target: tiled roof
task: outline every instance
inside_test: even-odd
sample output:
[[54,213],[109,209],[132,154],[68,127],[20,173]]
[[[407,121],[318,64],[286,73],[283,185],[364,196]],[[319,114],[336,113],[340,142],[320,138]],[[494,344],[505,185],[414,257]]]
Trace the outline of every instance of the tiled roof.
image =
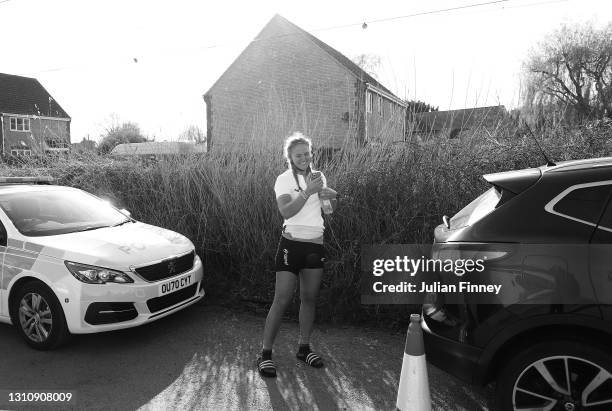
[[113,155],[144,155],[167,154],[178,154],[199,153],[206,152],[206,144],[196,144],[184,142],[146,142],[144,143],[126,143],[120,144],[113,148],[110,154]]
[[373,85],[392,95],[395,93],[393,93],[381,84],[374,78],[351,60],[338,51],[311,34],[292,23],[280,15],[276,14],[269,24],[278,24],[289,25],[294,30],[304,34],[304,35],[330,55],[346,68],[363,81]]
[[15,114],[47,116],[51,117],[70,118],[69,116],[55,100],[36,79],[0,73],[0,112]]
[[[278,27],[283,32],[295,33],[305,37],[314,43],[348,70],[354,75],[363,81],[371,84],[389,94],[396,97],[398,97],[385,87],[369,74],[348,58],[341,53],[317,38],[311,34],[292,23],[280,15],[276,14],[266,25],[258,35],[254,41],[265,39],[265,36],[262,37],[262,33],[266,33],[272,27]],[[203,96],[207,96],[211,94],[214,87],[221,79],[225,73],[224,73]],[[232,64],[236,64],[237,58]]]
[[480,126],[486,126],[495,125],[504,120],[507,116],[507,111],[503,105],[483,107],[444,111],[438,111],[422,113],[415,113],[414,120],[416,126],[416,130],[424,132],[439,131],[445,129],[469,129]]

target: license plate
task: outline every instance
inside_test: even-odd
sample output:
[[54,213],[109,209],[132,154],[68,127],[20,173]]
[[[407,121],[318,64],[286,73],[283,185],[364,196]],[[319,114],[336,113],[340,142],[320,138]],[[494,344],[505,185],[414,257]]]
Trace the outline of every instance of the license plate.
[[168,294],[186,287],[192,284],[192,274],[188,274],[162,283],[159,287],[159,296],[162,296]]

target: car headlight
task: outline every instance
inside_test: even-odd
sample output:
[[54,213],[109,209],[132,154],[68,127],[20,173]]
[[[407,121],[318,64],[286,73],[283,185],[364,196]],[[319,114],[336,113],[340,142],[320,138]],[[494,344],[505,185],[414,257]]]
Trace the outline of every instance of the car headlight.
[[82,282],[92,284],[119,283],[133,283],[134,281],[128,276],[122,272],[101,267],[92,266],[68,261],[64,261],[67,268],[75,278]]

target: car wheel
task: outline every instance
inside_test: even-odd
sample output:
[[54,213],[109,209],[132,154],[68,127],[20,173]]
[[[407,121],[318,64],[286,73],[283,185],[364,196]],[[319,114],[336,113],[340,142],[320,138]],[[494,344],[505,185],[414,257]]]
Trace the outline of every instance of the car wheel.
[[567,341],[550,341],[535,344],[509,359],[499,375],[496,390],[496,398],[499,410],[543,410],[561,410],[565,411],[584,410],[612,410],[612,359],[610,355],[598,347],[581,342]]
[[67,340],[69,334],[63,311],[55,295],[50,291],[46,285],[36,281],[26,283],[18,291],[12,307],[13,317],[13,321],[19,332],[27,343],[33,348],[41,350],[47,350],[55,348]]

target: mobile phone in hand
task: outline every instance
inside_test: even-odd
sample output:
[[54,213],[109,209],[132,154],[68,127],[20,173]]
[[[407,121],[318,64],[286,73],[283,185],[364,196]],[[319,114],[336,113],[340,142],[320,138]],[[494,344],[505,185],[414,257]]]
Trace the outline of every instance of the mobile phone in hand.
[[314,179],[319,178],[321,176],[321,172],[319,171],[315,171],[311,173],[311,178]]

